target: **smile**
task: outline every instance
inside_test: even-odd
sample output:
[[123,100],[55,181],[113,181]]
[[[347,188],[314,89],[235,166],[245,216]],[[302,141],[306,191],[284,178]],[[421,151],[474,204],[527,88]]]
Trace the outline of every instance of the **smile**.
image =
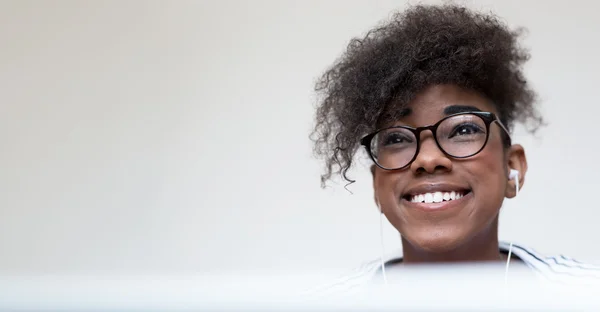
[[439,191],[437,192],[430,192],[421,194],[417,194],[409,196],[410,202],[417,203],[438,203],[446,201],[450,201],[462,198],[468,192],[464,191],[460,191],[458,192],[454,191],[444,192]]

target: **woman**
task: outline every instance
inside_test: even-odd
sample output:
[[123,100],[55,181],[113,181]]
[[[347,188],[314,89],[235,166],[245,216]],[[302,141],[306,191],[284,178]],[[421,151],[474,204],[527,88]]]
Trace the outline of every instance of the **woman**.
[[378,261],[366,266],[351,278],[343,279],[339,285],[350,287],[362,282],[385,279],[385,273],[401,265],[424,263],[495,262],[524,264],[537,276],[555,280],[574,278],[600,277],[597,267],[582,264],[565,257],[543,257],[525,246],[498,241],[498,217],[504,198],[514,198],[526,180],[527,164],[524,148],[511,142],[510,130],[516,122],[522,122],[533,131],[543,122],[535,106],[535,93],[526,82],[521,68],[530,55],[518,45],[519,32],[510,30],[493,15],[486,15],[453,5],[439,6],[415,6],[395,15],[390,21],[370,31],[364,38],[352,40],[345,54],[323,75],[316,88],[322,95],[316,118],[317,123],[314,133],[315,151],[325,159],[326,170],[322,177],[323,184],[335,174],[340,174],[349,184],[353,182],[347,173],[358,150],[363,149],[374,162],[372,170],[375,200],[381,212],[400,233],[404,255],[386,262]]

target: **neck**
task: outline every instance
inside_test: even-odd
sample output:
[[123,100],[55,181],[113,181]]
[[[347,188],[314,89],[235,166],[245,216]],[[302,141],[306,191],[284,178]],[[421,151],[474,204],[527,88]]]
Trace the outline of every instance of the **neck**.
[[497,218],[484,232],[459,246],[450,250],[436,251],[426,250],[413,245],[402,237],[403,255],[403,263],[433,263],[456,262],[472,262],[501,261],[503,256],[500,255],[497,231],[498,225]]

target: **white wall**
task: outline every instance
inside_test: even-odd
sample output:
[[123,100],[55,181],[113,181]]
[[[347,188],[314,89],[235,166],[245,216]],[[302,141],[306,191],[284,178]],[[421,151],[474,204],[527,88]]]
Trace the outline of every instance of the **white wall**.
[[[362,34],[405,2],[399,1],[281,1],[0,1],[0,272],[214,272],[234,269],[347,268],[379,256],[378,215],[374,208],[367,165],[354,171],[353,196],[339,186],[322,191],[319,182],[320,164],[311,157],[310,132],[314,107],[313,82],[342,51],[351,37]],[[529,245],[544,253],[561,253],[600,264],[597,228],[600,206],[595,197],[599,188],[598,112],[597,77],[600,67],[598,4],[592,1],[472,1],[474,7],[494,10],[512,25],[526,26],[531,31],[525,42],[534,54],[526,72],[540,94],[548,125],[536,140],[520,131],[515,138],[526,146],[530,167],[526,185],[520,197],[507,203],[501,219],[501,237]],[[399,238],[387,224],[385,240],[389,249],[399,247]]]

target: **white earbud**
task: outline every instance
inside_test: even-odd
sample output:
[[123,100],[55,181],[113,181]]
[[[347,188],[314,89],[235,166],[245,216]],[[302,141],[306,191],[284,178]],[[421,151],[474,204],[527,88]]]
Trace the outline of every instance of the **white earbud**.
[[519,171],[514,169],[511,169],[509,173],[509,179],[514,179],[515,183],[516,191],[516,195],[518,195],[519,189]]

